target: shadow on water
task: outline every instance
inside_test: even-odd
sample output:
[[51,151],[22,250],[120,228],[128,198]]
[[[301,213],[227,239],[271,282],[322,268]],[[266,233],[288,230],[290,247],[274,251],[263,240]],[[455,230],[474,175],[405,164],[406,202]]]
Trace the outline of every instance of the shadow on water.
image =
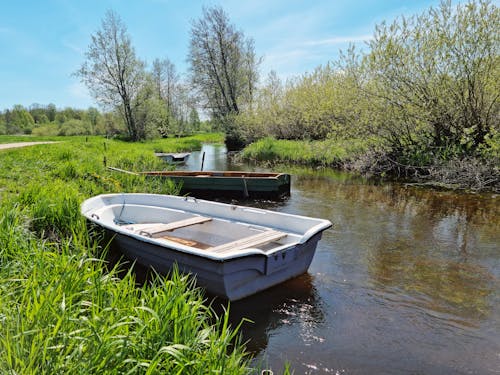
[[[246,343],[247,350],[255,355],[265,349],[267,345],[269,332],[283,326],[304,322],[318,323],[324,321],[324,314],[322,310],[321,301],[315,289],[312,276],[307,273],[250,297],[229,304],[230,320],[233,326],[237,326],[242,320],[242,339]],[[212,296],[207,299],[219,316],[228,305],[227,301]]]

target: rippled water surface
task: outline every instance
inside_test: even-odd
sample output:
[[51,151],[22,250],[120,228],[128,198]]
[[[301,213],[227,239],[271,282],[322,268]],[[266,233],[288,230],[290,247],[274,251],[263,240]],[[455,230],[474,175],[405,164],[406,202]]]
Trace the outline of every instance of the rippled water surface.
[[[244,339],[248,341],[248,349],[256,355],[256,361],[279,373],[288,361],[296,374],[500,374],[500,196],[479,195],[431,190],[396,184],[375,184],[331,171],[287,170],[293,175],[291,197],[283,202],[248,202],[244,203],[290,213],[329,219],[335,226],[324,233],[308,273],[281,285],[231,305],[232,320],[237,323],[243,316],[254,322],[243,324]],[[252,167],[230,164],[223,147],[205,146],[205,170],[247,169]],[[200,169],[201,153],[193,153],[187,168]]]

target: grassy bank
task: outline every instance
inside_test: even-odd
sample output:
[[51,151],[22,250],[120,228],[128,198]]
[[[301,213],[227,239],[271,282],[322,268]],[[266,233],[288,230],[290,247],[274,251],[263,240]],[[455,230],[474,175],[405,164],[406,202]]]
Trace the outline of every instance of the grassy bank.
[[181,139],[171,139],[133,144],[93,137],[62,138],[60,143],[0,151],[0,373],[75,374],[118,373],[188,373],[192,374],[219,373],[243,374],[251,372],[244,349],[235,339],[236,331],[227,326],[228,314],[218,317],[204,304],[202,291],[195,288],[190,280],[174,271],[170,279],[157,278],[150,284],[137,288],[133,272],[118,276],[120,265],[108,271],[98,241],[89,236],[85,223],[78,211],[82,199],[96,194],[108,192],[147,192],[176,193],[176,187],[153,182],[137,176],[110,172],[104,167],[103,158],[111,165],[133,169],[159,168],[164,166],[153,154],[154,150],[170,151],[193,150],[206,138],[199,136]]
[[265,138],[247,146],[243,151],[241,156],[245,160],[272,163],[286,163],[310,166],[340,167],[357,155],[364,153],[370,144],[375,141],[363,142],[361,140],[337,141],[328,140],[320,141],[306,141],[284,140],[278,140],[271,138]]
[[434,149],[423,151],[419,149],[408,148],[403,150],[394,150],[387,147],[383,147],[382,143],[374,138],[369,139],[307,141],[277,140],[272,138],[264,138],[247,146],[240,155],[244,160],[271,164],[284,163],[315,167],[330,167],[350,171],[368,177],[378,177],[409,181],[430,186],[451,189],[461,189],[477,191],[500,191],[500,159],[498,139],[491,143],[474,157],[464,157],[450,149]]

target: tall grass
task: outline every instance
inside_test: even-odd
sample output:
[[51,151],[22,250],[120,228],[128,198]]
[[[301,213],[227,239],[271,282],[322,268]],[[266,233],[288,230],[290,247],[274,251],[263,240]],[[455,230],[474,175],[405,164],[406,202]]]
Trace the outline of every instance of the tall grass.
[[271,138],[265,138],[247,146],[243,151],[242,156],[245,160],[251,160],[275,163],[288,163],[313,166],[322,166],[337,167],[364,151],[368,145],[368,141],[358,140],[359,139],[335,141],[334,140],[314,141],[278,140]]
[[137,288],[131,271],[119,279],[116,275],[116,269],[104,274],[102,260],[88,257],[86,249],[78,249],[79,245],[65,241],[56,250],[48,243],[32,243],[25,249],[30,255],[14,269],[9,266],[0,272],[2,294],[0,340],[0,373],[81,374],[108,373],[185,373],[204,374],[208,370],[231,373],[247,373],[246,360],[241,347],[231,347],[235,333],[224,323],[214,327],[210,322],[212,312],[204,305],[201,291],[195,289],[187,277],[174,271],[169,279],[157,278],[147,287]]
[[[142,177],[111,172],[104,167],[102,157],[116,164],[129,159],[132,168],[160,167],[162,162],[151,155],[158,143],[166,151],[177,151],[180,144],[171,140],[136,144],[92,138],[68,138],[62,143],[0,152],[0,373],[25,374],[157,374],[200,374],[213,373],[244,374],[252,372],[243,346],[238,340],[237,328],[229,328],[227,312],[218,317],[203,301],[203,291],[195,287],[192,280],[174,269],[168,279],[156,275],[150,283],[138,287],[133,272],[122,271],[120,263],[109,271],[98,242],[87,234],[85,223],[79,213],[79,203],[87,197],[98,193],[128,191],[161,192],[176,192],[176,187]],[[136,158],[142,154],[139,164]]]

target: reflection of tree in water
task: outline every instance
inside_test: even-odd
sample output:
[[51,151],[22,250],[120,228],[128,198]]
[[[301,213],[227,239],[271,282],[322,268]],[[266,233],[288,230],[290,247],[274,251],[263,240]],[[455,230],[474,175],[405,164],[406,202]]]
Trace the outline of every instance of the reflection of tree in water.
[[[321,302],[313,285],[313,278],[307,273],[279,285],[244,299],[230,304],[230,319],[232,326],[236,326],[245,318],[241,331],[243,337],[243,341],[247,343],[247,350],[255,354],[266,348],[269,336],[276,329],[285,325],[299,325],[300,334],[303,341],[308,342],[322,339],[315,336],[315,327],[324,321],[324,313],[322,309]],[[215,299],[212,303],[212,307],[219,313],[227,306],[227,302]],[[290,332],[290,341],[298,340],[294,333]]]
[[[360,260],[365,266],[368,274],[376,284],[401,289],[403,293],[422,297],[419,302],[436,311],[452,313],[465,318],[479,318],[488,314],[493,303],[492,298],[499,285],[499,275],[495,265],[500,263],[500,198],[493,196],[438,191],[395,185],[385,185],[379,186],[359,183],[322,176],[315,178],[309,176],[304,179],[297,178],[296,182],[306,197],[299,208],[305,210],[310,203],[306,199],[321,200],[316,206],[316,215],[328,218],[336,225],[336,236],[345,236],[352,232],[359,238],[353,238],[358,248],[350,250],[359,252]],[[343,249],[333,249],[341,254]]]

